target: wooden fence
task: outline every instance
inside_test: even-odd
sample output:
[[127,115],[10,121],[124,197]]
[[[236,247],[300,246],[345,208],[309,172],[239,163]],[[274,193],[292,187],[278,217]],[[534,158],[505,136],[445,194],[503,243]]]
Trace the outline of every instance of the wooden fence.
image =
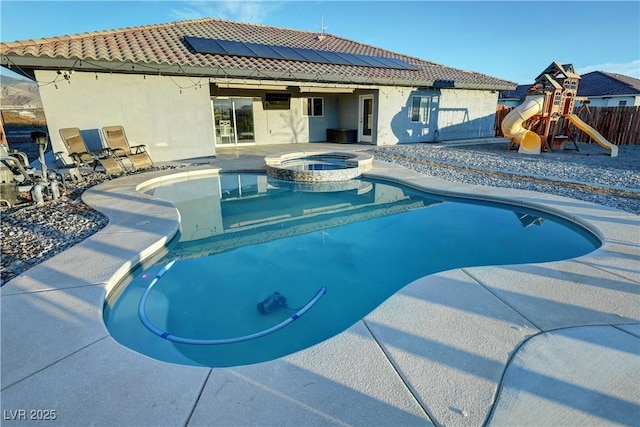
[[[580,109],[576,109],[575,113],[586,123],[602,134],[607,140],[616,145],[640,145],[640,106],[634,106],[632,107],[592,107]],[[587,142],[591,140],[588,135],[571,124],[564,118],[560,118],[551,130],[551,134],[571,134],[576,141]],[[496,136],[502,136],[500,124],[504,118],[513,108],[506,108],[503,106],[498,106],[495,125],[496,131]]]

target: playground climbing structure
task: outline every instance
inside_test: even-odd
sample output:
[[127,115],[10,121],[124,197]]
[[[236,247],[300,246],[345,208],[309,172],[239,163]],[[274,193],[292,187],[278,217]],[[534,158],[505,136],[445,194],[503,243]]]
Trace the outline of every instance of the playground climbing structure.
[[[577,146],[571,137],[567,135],[556,135],[551,132],[556,121],[563,117],[567,118],[569,123],[582,130],[590,136],[592,140],[604,148],[609,150],[612,157],[617,156],[618,147],[608,141],[596,130],[573,114],[580,77],[575,71],[572,64],[561,64],[557,62],[553,62],[538,76],[526,95],[525,100],[505,117],[501,124],[501,128],[505,136],[511,139],[510,149],[518,146],[518,152],[529,154],[538,154],[542,151],[550,151],[552,146],[559,141],[563,144],[565,140],[569,139]],[[564,133],[569,133],[567,124]]]

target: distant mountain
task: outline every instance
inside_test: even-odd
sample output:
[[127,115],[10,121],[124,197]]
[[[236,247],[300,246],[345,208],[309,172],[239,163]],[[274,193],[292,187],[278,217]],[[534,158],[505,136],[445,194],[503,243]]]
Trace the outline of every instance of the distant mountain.
[[37,108],[42,108],[42,104],[39,93],[38,87],[36,83],[30,80],[15,78],[3,75],[0,75],[0,86],[1,90],[0,95],[0,106],[4,108],[11,106],[21,107],[30,106]]

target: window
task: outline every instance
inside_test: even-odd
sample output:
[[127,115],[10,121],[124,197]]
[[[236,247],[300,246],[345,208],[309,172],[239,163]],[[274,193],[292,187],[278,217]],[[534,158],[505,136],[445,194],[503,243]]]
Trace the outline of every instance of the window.
[[319,117],[323,116],[324,107],[324,103],[323,98],[317,97],[313,97],[309,98],[302,98],[303,104],[303,116]]
[[430,98],[421,96],[413,96],[412,99],[412,105],[410,113],[411,122],[416,122],[427,123],[429,118],[429,104]]
[[264,104],[264,110],[290,110],[290,101],[291,95],[288,93],[265,93]]
[[625,106],[627,105],[627,101],[626,100],[623,100],[619,101],[618,107],[619,106]]

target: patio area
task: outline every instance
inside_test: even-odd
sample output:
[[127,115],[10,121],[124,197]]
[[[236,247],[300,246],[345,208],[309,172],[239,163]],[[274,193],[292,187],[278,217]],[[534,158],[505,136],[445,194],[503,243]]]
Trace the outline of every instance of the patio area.
[[[157,361],[123,347],[110,336],[101,318],[105,295],[132,267],[157,252],[178,230],[178,213],[172,205],[135,191],[140,183],[168,174],[164,170],[114,179],[87,190],[82,200],[110,218],[107,227],[64,252],[26,271],[1,287],[2,424],[135,426],[358,425],[472,425],[639,425],[640,414],[640,216],[569,198],[523,190],[474,186],[432,178],[391,163],[376,161],[365,176],[401,182],[439,194],[479,197],[536,208],[569,218],[595,232],[604,243],[598,250],[576,259],[537,264],[462,268],[431,275],[414,281],[344,332],[313,347],[273,361],[231,368],[208,368],[176,365]],[[222,171],[265,170],[264,156],[292,150],[290,145],[219,149],[208,165],[171,172],[194,177],[214,167]],[[308,144],[310,148],[336,150],[336,144]],[[342,145],[340,151],[363,150],[369,146]]]

